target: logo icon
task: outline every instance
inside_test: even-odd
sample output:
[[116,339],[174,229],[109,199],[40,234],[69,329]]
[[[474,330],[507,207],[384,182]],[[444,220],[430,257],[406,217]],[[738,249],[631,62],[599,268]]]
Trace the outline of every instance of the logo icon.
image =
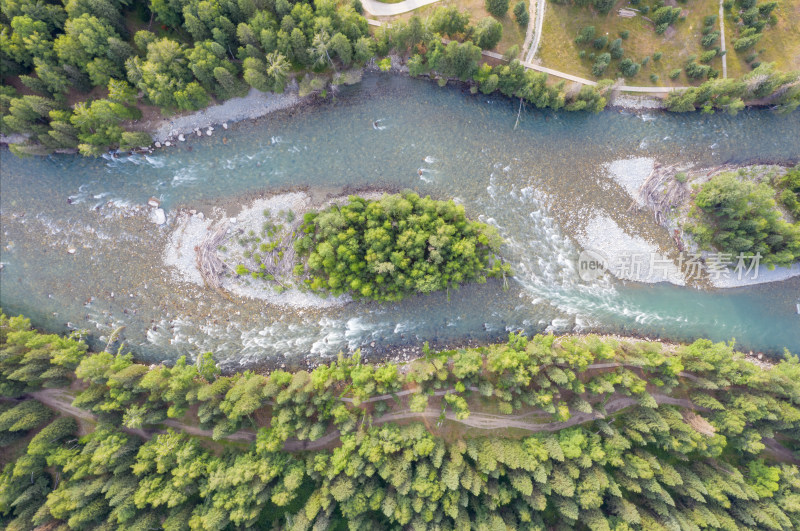
[[592,249],[584,249],[579,255],[577,265],[579,277],[584,281],[589,281],[594,280],[602,276],[608,268],[608,258],[603,252]]

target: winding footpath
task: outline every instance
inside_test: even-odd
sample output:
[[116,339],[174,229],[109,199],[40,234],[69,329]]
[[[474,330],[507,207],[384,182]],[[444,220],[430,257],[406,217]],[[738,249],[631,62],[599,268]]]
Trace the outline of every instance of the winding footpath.
[[[524,419],[531,417],[546,419],[553,417],[543,410],[533,410],[519,415],[499,415],[472,411],[466,419],[458,419],[455,413],[430,407],[421,412],[413,412],[409,409],[394,411],[372,419],[372,425],[405,420],[446,420],[459,423],[467,427],[484,430],[519,429],[533,433],[552,432],[606,418],[638,403],[638,399],[622,395],[612,395],[603,407],[603,411],[573,412],[569,420],[558,422],[537,422]],[[28,394],[33,398],[64,414],[90,422],[97,422],[97,417],[92,413],[72,405],[73,395],[64,389],[42,389]],[[313,441],[290,439],[285,442],[283,450],[293,452],[319,450],[336,443],[340,437],[339,430],[334,430]],[[658,404],[668,404],[691,410],[706,412],[711,410],[696,405],[689,400],[656,393],[650,394]],[[179,430],[194,436],[212,438],[212,431],[183,423],[175,419],[167,419],[160,424],[165,427]],[[793,453],[772,438],[763,438],[763,442],[773,453],[790,462],[800,463]],[[417,389],[407,389],[397,392],[371,397],[360,402],[364,404],[399,398],[416,393]],[[257,434],[251,430],[240,430],[223,438],[228,441],[250,443],[256,440]],[[122,431],[148,440],[154,435],[166,432],[162,429],[137,429],[122,427]],[[607,362],[588,365],[586,370],[592,370],[622,367],[637,369],[639,365],[615,362]],[[454,391],[453,389],[435,391],[432,396],[443,396]],[[696,381],[697,376],[683,371],[679,376]],[[342,396],[341,401],[352,403],[352,398]],[[478,392],[478,387],[470,386],[469,391]]]
[[[530,64],[532,63],[539,46],[540,41],[543,28],[543,23],[546,4],[546,0],[531,0],[530,14],[533,25],[532,29],[529,22],[529,32],[526,36],[526,40],[522,50],[529,46],[524,62]],[[534,37],[532,43],[530,37]],[[534,10],[534,2],[535,4],[535,13]]]

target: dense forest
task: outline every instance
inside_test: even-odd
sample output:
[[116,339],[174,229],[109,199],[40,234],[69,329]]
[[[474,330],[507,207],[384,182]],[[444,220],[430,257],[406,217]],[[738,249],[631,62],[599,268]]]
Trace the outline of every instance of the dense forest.
[[8,529],[202,529],[264,528],[285,529],[707,529],[797,529],[800,523],[800,360],[791,355],[766,369],[749,363],[728,344],[699,340],[683,347],[607,338],[510,335],[506,344],[433,353],[404,365],[362,363],[357,353],[307,371],[221,375],[209,353],[191,362],[182,357],[173,366],[136,364],[128,353],[90,352],[80,337],[40,334],[23,317],[0,317],[0,421],[4,467],[0,478],[0,522]]
[[[69,0],[65,2],[38,0],[8,0],[0,3],[0,68],[4,82],[0,89],[0,132],[26,134],[27,142],[10,145],[14,154],[46,154],[58,150],[78,150],[81,154],[97,156],[111,148],[130,149],[151,144],[149,133],[135,126],[144,109],[155,107],[165,115],[204,108],[211,103],[246,94],[249,88],[281,92],[292,78],[320,92],[339,72],[381,57],[380,66],[390,67],[392,52],[406,61],[411,75],[430,75],[442,84],[454,78],[469,82],[473,91],[496,92],[545,108],[598,112],[604,108],[616,82],[602,79],[597,86],[567,87],[564,81],[552,83],[544,73],[527,70],[515,59],[493,66],[482,62],[481,50],[495,47],[502,35],[502,26],[492,17],[472,23],[469,14],[454,7],[440,7],[425,21],[418,16],[370,31],[359,1],[316,0],[312,2],[280,0]],[[671,95],[667,106],[674,111],[722,109],[734,113],[751,99],[783,111],[793,110],[800,102],[799,74],[775,72],[765,63],[740,80],[712,80],[697,88]]]
[[330,207],[322,212],[306,213],[301,227],[302,237],[294,243],[300,257],[307,256],[307,261],[299,263],[297,271],[306,275],[305,283],[310,289],[338,294],[345,293],[381,301],[397,301],[410,294],[431,292],[453,288],[472,281],[484,282],[491,277],[503,277],[510,272],[510,265],[502,263],[495,255],[503,241],[494,227],[467,219],[463,208],[450,201],[438,201],[412,193],[385,195],[378,201],[351,196],[348,205]]
[[736,258],[741,252],[747,255],[760,254],[762,263],[766,265],[790,266],[800,259],[800,164],[780,175],[767,175],[759,180],[750,176],[743,170],[720,173],[698,187],[690,213],[691,219],[686,228],[700,246],[705,249],[715,248]]

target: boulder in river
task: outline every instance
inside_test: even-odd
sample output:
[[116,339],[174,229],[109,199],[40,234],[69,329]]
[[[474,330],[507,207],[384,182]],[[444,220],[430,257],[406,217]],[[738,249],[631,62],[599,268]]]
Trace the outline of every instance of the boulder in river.
[[166,216],[164,210],[160,208],[157,208],[150,212],[150,220],[154,223],[158,225],[162,225],[166,223]]
[[148,205],[157,208],[161,207],[160,206],[160,200],[154,197],[150,197],[148,200]]
[[75,254],[76,252],[76,248],[73,246],[69,246],[67,250],[68,253],[71,254]]
[[178,135],[178,140],[182,142],[185,141],[185,137],[182,133]]
[[161,148],[162,145],[161,144],[159,141],[156,141],[154,144],[156,148]]

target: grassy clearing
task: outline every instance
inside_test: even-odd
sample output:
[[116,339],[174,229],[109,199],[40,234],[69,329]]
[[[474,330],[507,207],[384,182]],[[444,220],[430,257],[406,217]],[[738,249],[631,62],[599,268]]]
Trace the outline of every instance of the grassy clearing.
[[[441,6],[456,6],[462,11],[470,12],[470,20],[473,25],[483,18],[491,16],[486,10],[484,0],[445,0],[443,1],[428,5],[414,11],[391,17],[380,17],[381,20],[391,22],[397,20],[408,20],[414,15],[418,15],[424,20],[431,16],[436,9]],[[508,11],[504,17],[498,18],[503,27],[502,39],[493,51],[500,53],[504,53],[514,45],[518,45],[521,49],[525,39],[526,28],[519,25],[514,18],[512,12],[515,1],[511,0]],[[529,0],[524,1],[529,9]]]
[[752,70],[744,58],[755,52],[759,55],[754,61],[765,62],[775,62],[777,69],[785,71],[800,70],[800,0],[778,0],[778,5],[773,13],[777,19],[777,25],[764,27],[763,36],[753,49],[739,52],[735,51],[732,44],[739,32],[738,26],[733,20],[734,12],[725,12],[725,19],[728,55],[728,77],[737,77]]
[[[663,35],[656,34],[653,25],[640,16],[625,18],[618,16],[617,11],[624,7],[631,7],[628,1],[624,0],[617,3],[607,16],[595,12],[591,9],[568,5],[560,5],[548,2],[544,20],[542,37],[537,55],[537,62],[544,66],[595,80],[591,73],[593,61],[588,58],[590,51],[596,51],[590,45],[578,45],[573,41],[583,27],[594,26],[598,37],[606,35],[611,42],[623,31],[629,31],[629,38],[622,41],[626,56],[640,63],[647,56],[652,57],[637,75],[626,79],[629,84],[648,86],[684,86],[690,84],[696,85],[701,81],[690,81],[683,73],[673,81],[668,76],[672,70],[684,67],[689,57],[694,54],[699,55],[703,50],[701,43],[704,16],[718,13],[719,5],[718,0],[694,0],[685,4],[677,4],[682,10],[687,19],[677,22]],[[619,61],[613,59],[604,76],[613,77],[619,75],[617,67]],[[717,70],[721,70],[721,60],[718,56],[710,65]],[[652,56],[656,51],[663,54],[659,61],[653,61]],[[578,56],[581,48],[587,51],[587,57],[582,59]],[[650,78],[651,74],[659,75],[655,84]],[[720,28],[717,21],[715,29]],[[647,3],[643,1],[639,7]]]

